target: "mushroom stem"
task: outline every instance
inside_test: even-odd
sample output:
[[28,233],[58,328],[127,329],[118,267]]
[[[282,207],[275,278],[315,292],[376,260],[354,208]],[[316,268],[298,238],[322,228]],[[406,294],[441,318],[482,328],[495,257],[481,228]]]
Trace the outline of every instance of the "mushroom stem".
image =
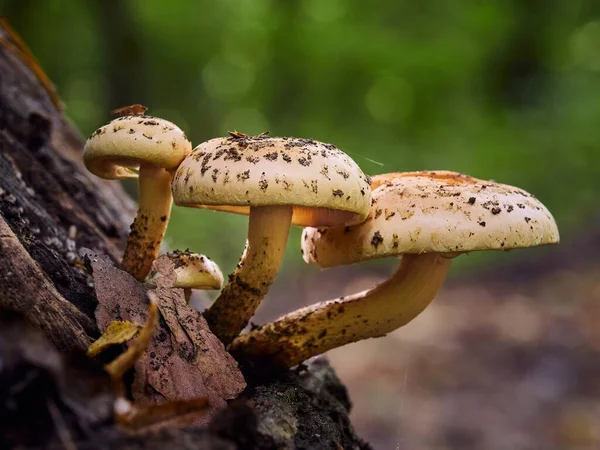
[[235,270],[229,277],[229,281],[213,304],[205,311],[204,316],[213,332],[226,346],[234,340],[249,322],[260,302],[264,297],[279,271],[284,255],[291,223],[293,208],[289,206],[262,206],[250,208],[249,227],[246,247]]
[[421,313],[433,300],[443,283],[451,263],[451,259],[435,253],[417,255],[413,254],[403,256],[400,266],[392,277],[374,288],[349,296],[312,305],[288,314],[270,323],[237,338],[232,344],[230,351],[238,360],[248,361],[272,367],[287,369],[311,357],[346,344],[369,338],[382,336],[408,323]]
[[139,170],[139,205],[136,217],[130,228],[130,232],[122,261],[122,268],[133,276],[139,281],[143,281],[150,271],[153,261],[157,258],[171,212],[172,198],[170,187],[172,176],[168,171],[154,165],[141,163]]

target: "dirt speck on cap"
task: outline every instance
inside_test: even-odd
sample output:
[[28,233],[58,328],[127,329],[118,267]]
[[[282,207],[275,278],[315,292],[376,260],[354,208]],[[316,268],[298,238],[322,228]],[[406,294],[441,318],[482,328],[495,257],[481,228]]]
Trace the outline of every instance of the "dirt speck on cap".
[[382,243],[384,239],[383,238],[380,232],[381,231],[375,231],[373,235],[371,240],[371,244],[376,248]]

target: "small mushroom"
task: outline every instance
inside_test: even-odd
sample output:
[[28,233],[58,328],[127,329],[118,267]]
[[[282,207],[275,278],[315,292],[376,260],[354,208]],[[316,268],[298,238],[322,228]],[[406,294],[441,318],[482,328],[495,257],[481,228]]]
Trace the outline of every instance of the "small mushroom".
[[[174,263],[174,272],[176,279],[172,287],[175,288],[183,288],[186,302],[189,304],[192,289],[207,290],[214,290],[221,289],[223,282],[223,275],[217,264],[205,255],[197,253],[193,253],[188,250],[183,251],[176,250],[165,255]],[[151,273],[150,281],[161,275],[158,273]]]
[[139,178],[139,209],[131,228],[123,258],[122,267],[140,281],[144,280],[150,270],[153,260],[157,257],[170,215],[172,202],[170,187],[172,172],[191,151],[191,144],[182,130],[172,123],[163,119],[141,115],[131,115],[117,118],[94,132],[87,141],[84,148],[84,162],[88,170],[101,178],[110,179]]
[[204,315],[212,330],[226,346],[245,328],[279,271],[286,246],[290,225],[327,227],[351,225],[362,222],[368,214],[370,202],[369,180],[352,159],[332,145],[306,139],[269,137],[265,135],[250,137],[240,133],[235,133],[226,138],[216,138],[200,144],[181,164],[172,183],[174,200],[177,205],[211,209],[249,215],[249,227],[246,247],[237,267],[220,295]]
[[515,187],[477,179],[453,172],[432,171],[389,174],[374,177],[373,203],[367,220],[360,225],[324,230],[309,227],[303,231],[302,246],[305,261],[327,267],[349,264],[376,258],[402,256],[401,264],[395,274],[388,280],[374,288],[349,296],[305,307],[241,336],[232,343],[230,350],[236,358],[288,368],[310,357],[349,343],[368,338],[382,336],[408,323],[421,313],[434,298],[444,281],[453,257],[463,253],[478,250],[504,250],[558,243],[559,235],[555,221],[545,206],[530,194]]

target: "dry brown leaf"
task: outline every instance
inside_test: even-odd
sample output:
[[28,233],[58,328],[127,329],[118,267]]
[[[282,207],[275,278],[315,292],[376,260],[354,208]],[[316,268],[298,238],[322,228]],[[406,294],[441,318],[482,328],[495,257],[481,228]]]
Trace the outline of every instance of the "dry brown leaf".
[[[171,288],[176,279],[173,263],[165,256],[159,257],[155,263],[154,270],[160,274],[155,286],[141,284],[127,273],[116,268],[108,257],[86,252],[92,268],[98,302],[96,317],[99,327],[103,331],[112,320],[128,320],[138,324],[144,323],[148,308],[145,299],[145,290],[153,288],[158,298],[158,305],[161,315],[157,331],[147,351],[136,363],[133,394],[135,400],[157,402],[208,397],[213,411],[226,405],[226,400],[233,399],[245,388],[246,384],[236,362],[226,351],[222,343],[210,331],[206,322],[199,312],[186,304],[183,290]],[[212,413],[200,420],[205,423]]]
[[155,277],[152,282],[158,287],[163,288],[172,288],[177,280],[177,276],[175,272],[175,266],[173,261],[166,255],[162,255],[154,261],[152,266],[151,273],[155,274]]
[[134,104],[114,109],[111,112],[111,114],[120,116],[135,115],[143,115],[149,109],[145,106],[140,104]]

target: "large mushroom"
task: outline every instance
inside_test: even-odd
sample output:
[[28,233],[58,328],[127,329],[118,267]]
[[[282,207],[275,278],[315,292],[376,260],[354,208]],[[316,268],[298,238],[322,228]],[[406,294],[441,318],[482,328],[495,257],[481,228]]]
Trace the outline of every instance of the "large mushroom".
[[112,179],[139,178],[139,209],[131,228],[122,262],[122,268],[140,281],[144,280],[158,254],[171,212],[172,198],[170,187],[173,172],[191,151],[191,144],[183,131],[171,122],[155,117],[139,115],[130,115],[117,118],[94,132],[87,141],[84,148],[84,162],[88,170],[101,178]]
[[269,137],[264,135],[252,137],[233,132],[229,137],[212,139],[199,145],[181,164],[172,183],[173,196],[177,205],[204,208],[250,215],[246,248],[237,267],[220,295],[204,315],[212,330],[225,345],[229,344],[246,326],[279,271],[287,241],[290,225],[326,227],[358,224],[365,219],[369,211],[370,197],[369,179],[352,159],[332,145],[306,139]]
[[349,264],[376,258],[403,256],[399,268],[391,278],[374,288],[349,296],[305,307],[241,336],[232,343],[230,351],[239,359],[288,368],[310,357],[349,343],[368,338],[382,336],[408,323],[421,313],[434,298],[444,281],[453,257],[475,250],[504,250],[558,243],[559,235],[555,221],[544,205],[530,194],[518,188],[447,171],[432,171],[388,174],[373,177],[373,203],[368,219],[363,223],[355,226],[330,229],[305,228],[302,239],[302,248],[305,261],[327,267]]

